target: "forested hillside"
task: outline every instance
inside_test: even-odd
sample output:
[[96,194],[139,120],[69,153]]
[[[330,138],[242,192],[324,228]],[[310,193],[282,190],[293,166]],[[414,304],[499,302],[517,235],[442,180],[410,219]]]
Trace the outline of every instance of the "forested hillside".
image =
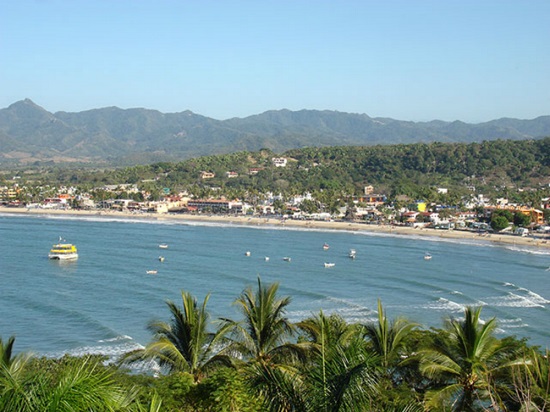
[[[168,187],[172,193],[191,188],[219,188],[225,192],[232,192],[236,197],[245,191],[276,192],[291,194],[320,191],[361,194],[365,185],[374,185],[378,191],[388,194],[404,194],[416,196],[433,191],[436,186],[453,188],[456,194],[466,193],[474,187],[479,191],[490,193],[501,190],[548,187],[550,172],[550,137],[540,140],[518,141],[497,141],[467,144],[459,143],[439,143],[381,146],[306,148],[287,151],[282,156],[288,159],[287,167],[273,167],[272,158],[278,155],[266,149],[255,152],[239,152],[231,154],[201,157],[177,163],[161,163],[100,171],[80,170],[70,170],[59,168],[40,169],[40,174],[35,176],[38,181],[94,187],[104,184],[136,183],[149,186],[153,191]],[[215,178],[204,180],[200,178],[202,170],[215,173]],[[225,175],[229,171],[238,173],[238,177],[229,178]],[[259,170],[257,174],[250,174],[251,167]]]

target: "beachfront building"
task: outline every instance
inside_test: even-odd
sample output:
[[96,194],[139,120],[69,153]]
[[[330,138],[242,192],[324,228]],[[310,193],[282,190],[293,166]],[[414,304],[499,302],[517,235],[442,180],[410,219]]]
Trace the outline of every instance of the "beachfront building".
[[111,204],[111,209],[120,210],[126,210],[128,209],[130,204],[135,201],[132,199],[114,199]]
[[261,204],[257,206],[256,205],[256,210],[262,215],[271,215],[275,214],[275,210],[273,206],[274,205],[266,204]]
[[4,186],[5,187],[0,187],[0,200],[11,200],[15,199],[17,195],[17,191],[14,187],[10,187]]
[[220,213],[243,214],[243,203],[239,201],[230,201],[223,199],[194,199],[188,201],[187,206],[187,210],[198,212]]
[[507,210],[513,213],[521,213],[525,215],[530,216],[531,222],[536,225],[544,225],[544,215],[543,211],[533,208],[529,207],[507,204],[505,205],[489,206],[485,208],[487,213],[488,212],[492,213],[495,210]]
[[45,198],[41,205],[42,208],[53,209],[64,209],[68,207],[69,205],[68,200],[70,200],[66,197],[57,197],[53,198]]
[[165,214],[169,212],[168,205],[168,203],[164,202],[148,202],[147,206],[147,210],[148,212],[152,212],[160,214]]
[[183,194],[179,194],[177,195],[169,195],[165,196],[162,200],[166,205],[168,212],[178,212],[183,210],[187,207],[188,201],[191,199],[187,195]]

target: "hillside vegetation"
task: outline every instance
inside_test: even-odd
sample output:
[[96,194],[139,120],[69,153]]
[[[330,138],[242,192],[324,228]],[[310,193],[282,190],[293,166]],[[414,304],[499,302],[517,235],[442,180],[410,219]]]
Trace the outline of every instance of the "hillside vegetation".
[[[548,187],[550,172],[550,137],[545,139],[521,141],[503,140],[479,143],[438,143],[380,146],[309,148],[290,150],[281,155],[288,159],[287,167],[273,167],[272,159],[276,154],[267,149],[254,152],[239,152],[231,154],[200,157],[176,163],[161,162],[155,164],[103,170],[71,170],[57,167],[43,168],[22,174],[38,183],[54,183],[68,185],[79,185],[90,188],[108,184],[132,183],[149,186],[153,191],[169,188],[172,193],[192,188],[219,188],[220,193],[242,197],[245,192],[280,192],[284,194],[296,194],[318,191],[355,195],[363,193],[364,185],[374,185],[377,191],[392,195],[426,196],[437,187],[449,187],[457,195],[469,193],[474,189],[485,194],[528,188],[538,189]],[[207,180],[201,179],[201,171],[215,172],[215,177]],[[229,178],[225,175],[229,171],[236,172],[239,177]],[[250,168],[260,169],[256,175],[250,174]]]

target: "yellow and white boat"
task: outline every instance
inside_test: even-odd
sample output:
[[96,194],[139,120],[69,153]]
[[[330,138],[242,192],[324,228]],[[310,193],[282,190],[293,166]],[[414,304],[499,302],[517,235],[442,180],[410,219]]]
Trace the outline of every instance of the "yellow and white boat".
[[54,260],[74,260],[78,259],[78,255],[76,246],[72,244],[68,243],[61,243],[64,240],[60,239],[60,243],[56,244],[52,246],[52,248],[49,253],[48,258]]

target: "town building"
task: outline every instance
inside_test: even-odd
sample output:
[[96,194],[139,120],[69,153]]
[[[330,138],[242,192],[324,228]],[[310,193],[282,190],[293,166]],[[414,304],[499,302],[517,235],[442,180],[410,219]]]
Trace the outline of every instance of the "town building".
[[243,206],[242,202],[233,201],[229,201],[224,199],[194,199],[187,202],[187,209],[190,211],[202,212],[219,213],[228,213],[239,214],[243,212]]

